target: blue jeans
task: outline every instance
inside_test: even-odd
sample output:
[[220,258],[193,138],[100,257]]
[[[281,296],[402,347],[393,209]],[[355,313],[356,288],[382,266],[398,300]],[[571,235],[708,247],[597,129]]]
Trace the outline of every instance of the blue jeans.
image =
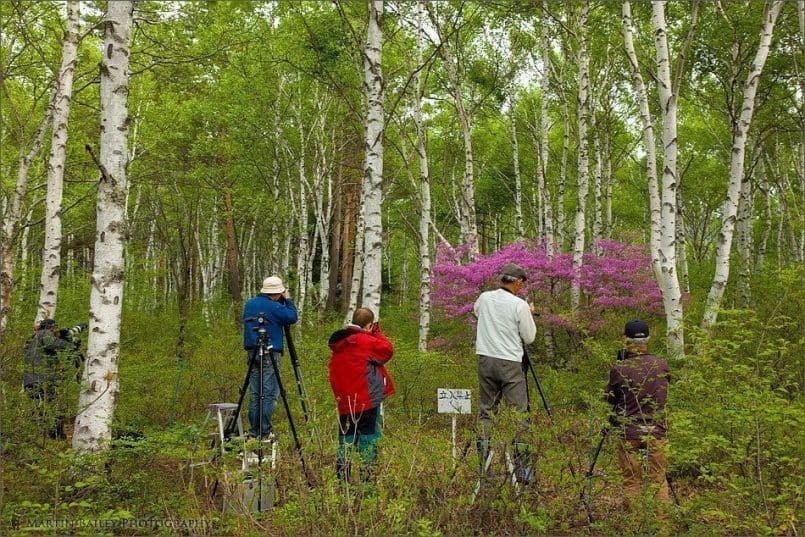
[[[262,436],[268,436],[272,430],[272,416],[275,411],[279,389],[277,379],[268,354],[263,357],[263,401]],[[255,357],[249,380],[250,393],[249,412],[249,419],[251,427],[251,435],[260,436],[259,408],[260,394],[260,364],[259,357]],[[273,355],[279,369],[280,363],[280,354],[269,350]],[[249,360],[258,351],[249,350]]]

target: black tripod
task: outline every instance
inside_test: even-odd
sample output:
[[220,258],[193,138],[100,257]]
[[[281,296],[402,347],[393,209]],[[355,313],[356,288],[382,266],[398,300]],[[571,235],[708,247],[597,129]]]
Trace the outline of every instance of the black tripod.
[[[523,356],[524,368],[530,370],[532,376],[536,385],[551,425],[555,425],[552,409],[546,397],[540,381],[529,355],[525,345],[523,345]],[[589,523],[595,522],[592,512],[582,488],[581,500],[582,504],[585,509]],[[576,473],[572,459],[568,461],[568,466],[572,479],[576,481]]]
[[[600,437],[587,473],[585,476],[585,482],[589,481],[592,477],[596,463],[601,451],[606,438],[609,432],[609,427],[604,427],[601,432]],[[671,478],[666,471],[666,480],[674,502],[677,507],[680,505],[676,491]],[[581,499],[584,501],[585,490],[582,488]]]
[[304,381],[298,357],[291,333],[291,327],[287,324],[284,328],[284,333],[295,377],[300,398],[301,405],[303,412],[306,424],[312,427],[312,435],[318,440],[319,448],[323,449],[321,442],[321,438],[318,432],[315,422],[311,420],[309,409],[309,396],[304,384]]

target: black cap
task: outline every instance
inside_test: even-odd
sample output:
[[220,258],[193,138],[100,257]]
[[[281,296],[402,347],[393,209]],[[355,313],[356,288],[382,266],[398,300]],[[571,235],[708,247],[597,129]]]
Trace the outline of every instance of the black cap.
[[634,339],[638,339],[645,338],[649,336],[649,327],[647,323],[641,320],[633,320],[626,323],[624,330],[624,336]]
[[57,325],[54,319],[43,319],[39,324],[39,329],[42,329],[51,328]]
[[527,280],[527,273],[522,267],[515,263],[507,263],[501,268],[500,273],[502,277],[507,277],[515,279]]

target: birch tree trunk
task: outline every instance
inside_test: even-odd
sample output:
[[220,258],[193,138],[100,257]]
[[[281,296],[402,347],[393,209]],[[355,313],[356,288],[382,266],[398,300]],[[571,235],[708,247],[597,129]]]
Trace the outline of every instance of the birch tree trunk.
[[[28,152],[24,151],[22,136],[20,138],[20,155],[14,192],[8,205],[3,213],[2,234],[0,238],[0,346],[2,346],[3,337],[11,308],[11,302],[15,279],[16,260],[14,246],[22,218],[24,200],[28,190],[28,175],[32,162],[41,149],[46,132],[51,120],[53,111],[53,102],[52,97],[46,108],[44,117],[38,127]],[[23,255],[27,255],[27,244],[22,249]],[[26,233],[29,227],[25,227]]]
[[[416,131],[417,154],[419,163],[419,191],[420,195],[419,242],[419,271],[420,275],[419,296],[419,317],[418,348],[421,352],[427,350],[427,344],[429,332],[431,307],[430,296],[431,267],[430,244],[431,200],[429,166],[426,149],[426,134],[422,118],[422,107],[421,103],[422,89],[421,69],[415,74],[414,105],[414,120]],[[417,31],[417,67],[422,66],[425,35],[424,30],[424,0],[418,0],[417,5],[418,24]]]
[[382,206],[384,120],[382,58],[382,36],[381,21],[383,10],[383,0],[368,0],[369,21],[363,58],[364,62],[364,94],[367,102],[364,173],[362,194],[364,205],[365,231],[364,236],[363,289],[362,306],[374,311],[376,320],[380,315],[380,306],[382,275]]
[[677,202],[677,217],[676,221],[677,239],[677,256],[680,274],[685,292],[690,293],[689,272],[687,257],[687,235],[684,218],[685,210],[680,187],[676,189]]
[[585,244],[585,219],[586,203],[589,186],[589,151],[587,133],[589,118],[589,58],[586,33],[589,8],[589,1],[585,0],[582,8],[578,31],[579,41],[578,63],[579,67],[579,77],[577,102],[578,112],[578,194],[574,225],[574,235],[572,261],[573,278],[571,288],[571,309],[574,315],[578,312],[580,301],[580,280]]
[[69,113],[72,96],[73,79],[78,51],[80,23],[80,4],[78,0],[70,0],[67,5],[67,22],[63,46],[62,59],[57,81],[53,108],[50,156],[48,162],[47,197],[46,201],[44,245],[42,255],[42,266],[39,302],[35,321],[38,322],[45,318],[53,319],[55,315],[61,267],[61,246],[62,240],[61,217]]
[[365,218],[364,214],[365,208],[365,199],[362,194],[361,197],[356,226],[354,256],[352,267],[352,277],[350,286],[349,303],[345,322],[350,323],[355,310],[358,306],[358,298],[364,279],[364,252]]
[[591,243],[596,254],[600,254],[600,248],[598,244],[602,237],[603,205],[601,197],[602,187],[603,168],[601,144],[598,136],[594,136],[594,149],[595,153],[593,197],[594,207],[592,232]]
[[750,280],[753,267],[752,260],[753,246],[752,223],[754,192],[751,177],[747,176],[742,184],[739,199],[739,206],[737,212],[736,228],[737,240],[736,247],[738,258],[738,275],[737,282],[738,294],[741,306],[746,307],[751,304],[751,287]]
[[[551,68],[550,49],[550,42],[547,17],[544,17],[542,31],[542,63],[543,71],[541,83],[540,138],[540,166],[538,172],[538,188],[542,196],[544,235],[546,253],[549,259],[553,257],[555,246],[553,213],[552,204],[547,177],[549,158],[549,136],[550,120],[548,112],[548,95],[550,88],[550,72]],[[548,13],[548,0],[543,0],[543,13]],[[563,204],[563,199],[559,198],[559,204]]]
[[650,245],[652,265],[656,279],[661,290],[666,318],[666,344],[670,356],[679,357],[684,356],[684,335],[682,329],[682,311],[681,292],[676,273],[676,231],[677,181],[676,98],[671,81],[670,64],[665,27],[664,2],[652,3],[656,53],[658,90],[663,118],[662,145],[664,149],[662,191],[662,200],[658,191],[656,145],[648,99],[648,95],[634,48],[632,32],[633,25],[630,2],[625,0],[622,7],[625,49],[632,69],[634,89],[639,101],[641,122],[646,153],[650,219]]
[[560,166],[559,183],[557,186],[557,203],[556,237],[557,249],[561,253],[564,249],[567,222],[566,224],[565,201],[565,194],[567,179],[567,163],[569,151],[570,135],[570,115],[566,95],[562,95],[562,100],[564,124],[562,152]]
[[716,245],[716,266],[713,281],[708,295],[701,325],[706,330],[710,329],[717,320],[718,313],[729,276],[730,264],[730,255],[739,197],[744,174],[744,163],[747,138],[753,115],[757,90],[761,74],[770,50],[775,22],[784,4],[784,0],[775,0],[771,8],[765,11],[763,24],[761,28],[759,46],[744,86],[740,117],[733,127],[730,173],[726,199],[724,204],[722,222]]
[[[511,112],[511,118],[510,131],[513,154],[513,164],[515,180],[515,191],[514,195],[515,209],[515,222],[517,234],[517,240],[522,242],[525,238],[525,233],[522,209],[522,186],[519,159],[519,148],[517,138],[516,115],[516,101],[513,95],[510,100]],[[541,215],[538,213],[538,235],[541,231]],[[537,194],[541,196],[541,192]]]
[[656,279],[660,284],[662,277],[662,272],[659,265],[660,239],[660,220],[661,216],[656,165],[656,143],[650,111],[647,91],[635,51],[632,32],[633,24],[629,0],[624,0],[622,7],[625,49],[632,70],[634,89],[638,99],[646,160],[649,198],[650,222],[650,246],[652,265]]
[[100,161],[103,176],[98,184],[95,251],[90,302],[90,320],[86,363],[80,395],[72,445],[77,451],[94,451],[106,448],[111,437],[111,424],[119,387],[118,364],[120,345],[120,321],[123,302],[124,274],[124,243],[126,235],[125,193],[127,189],[126,168],[127,164],[128,98],[130,39],[133,20],[133,1],[117,1],[109,3],[105,23],[105,32],[100,81],[101,113]]
[[660,246],[659,259],[662,278],[660,282],[666,317],[666,346],[671,357],[680,358],[684,356],[683,312],[682,297],[676,269],[676,253],[677,157],[678,152],[677,133],[677,99],[671,79],[671,62],[667,40],[664,2],[652,2],[657,68],[657,84],[663,118],[662,144],[663,150],[663,164],[660,227]]

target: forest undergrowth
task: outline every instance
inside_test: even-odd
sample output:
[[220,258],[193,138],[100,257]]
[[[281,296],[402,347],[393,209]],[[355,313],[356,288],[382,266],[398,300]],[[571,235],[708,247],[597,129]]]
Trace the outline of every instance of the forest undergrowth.
[[[436,334],[454,343],[436,352],[417,352],[415,314],[404,307],[388,306],[382,323],[397,349],[389,368],[398,391],[385,405],[385,424],[376,482],[342,485],[335,476],[336,412],[327,380],[327,335],[341,323],[336,318],[309,320],[293,330],[310,399],[311,422],[305,424],[289,361],[283,360],[283,374],[293,418],[299,431],[310,483],[306,483],[281,403],[273,418],[280,439],[277,470],[264,473],[266,482],[277,481],[275,508],[262,516],[222,511],[225,496],[237,486],[238,444],[212,464],[194,465],[213,456],[207,430],[201,430],[208,403],[236,400],[246,366],[238,331],[225,308],[207,320],[197,311],[188,327],[183,366],[176,363],[175,311],[151,316],[128,311],[121,363],[121,389],[112,448],[99,459],[74,455],[66,441],[49,440],[42,433],[44,419],[16,386],[23,339],[5,348],[3,391],[3,471],[2,524],[9,534],[61,534],[60,530],[43,528],[45,521],[73,525],[70,534],[317,535],[415,535],[642,534],[658,531],[648,498],[641,515],[630,519],[622,513],[621,479],[614,457],[614,441],[608,437],[591,480],[584,479],[593,451],[607,422],[608,409],[601,396],[619,341],[616,327],[610,336],[580,339],[563,362],[548,366],[539,347],[531,351],[555,419],[552,424],[531,381],[531,425],[527,433],[534,450],[535,484],[516,488],[508,481],[502,456],[494,460],[492,477],[485,481],[473,503],[479,463],[475,448],[474,415],[458,416],[457,460],[451,458],[451,416],[436,414],[436,388],[478,388],[470,331],[459,322],[444,323]],[[802,320],[794,314],[799,295],[792,302],[771,310],[769,318],[750,310],[725,311],[712,336],[696,335],[695,346],[684,362],[673,363],[669,415],[669,472],[678,501],[671,512],[672,534],[701,535],[802,534],[804,430]],[[515,430],[515,415],[503,411],[493,437],[498,453],[503,453]],[[62,394],[65,401],[76,401],[74,392]]]

